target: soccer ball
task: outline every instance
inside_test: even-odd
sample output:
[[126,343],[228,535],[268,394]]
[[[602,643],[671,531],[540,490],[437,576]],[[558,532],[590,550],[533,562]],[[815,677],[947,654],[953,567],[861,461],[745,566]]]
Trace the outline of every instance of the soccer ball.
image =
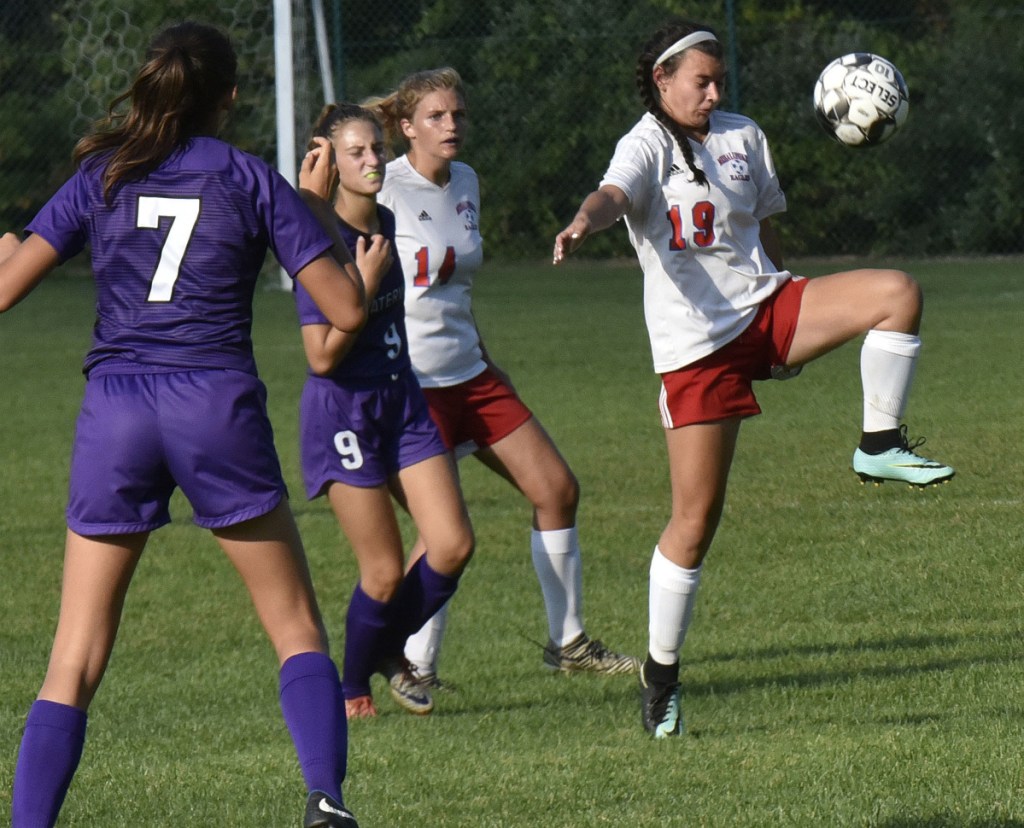
[[832,137],[847,146],[864,147],[877,145],[889,139],[905,121],[909,107],[908,90],[902,74],[891,62],[875,54],[858,52],[837,58],[826,66],[815,83],[813,98],[815,113],[819,122]]

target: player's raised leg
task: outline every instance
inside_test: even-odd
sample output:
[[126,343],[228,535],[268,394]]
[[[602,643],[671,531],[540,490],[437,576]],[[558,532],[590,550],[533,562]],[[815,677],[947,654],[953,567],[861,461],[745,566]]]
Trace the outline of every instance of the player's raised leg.
[[915,451],[925,440],[908,441],[903,419],[921,345],[918,334],[923,302],[919,286],[908,274],[896,270],[865,269],[828,275],[810,280],[803,295],[799,319],[789,355],[789,364],[803,364],[866,332],[861,351],[861,371],[864,402],[862,437],[851,464],[862,481],[901,481],[920,487],[948,481],[956,472],[946,464],[923,457]]

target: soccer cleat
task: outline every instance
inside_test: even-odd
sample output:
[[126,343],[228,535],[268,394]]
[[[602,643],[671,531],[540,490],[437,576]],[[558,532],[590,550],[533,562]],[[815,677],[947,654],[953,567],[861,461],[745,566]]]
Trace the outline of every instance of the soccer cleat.
[[303,824],[304,828],[358,828],[358,824],[353,814],[334,798],[321,791],[313,791],[308,795]]
[[549,640],[543,651],[543,666],[549,670],[568,673],[577,672],[591,672],[608,675],[637,673],[640,669],[640,659],[611,651],[601,641],[589,638],[585,633],[581,633],[577,638],[565,645],[560,647]]
[[416,715],[427,715],[433,711],[433,701],[428,687],[417,675],[414,669],[404,657],[387,660],[378,670],[388,679],[391,694],[396,703],[407,711]]
[[918,438],[911,443],[908,439],[906,425],[901,425],[899,429],[900,445],[878,454],[867,454],[859,448],[855,450],[851,466],[863,483],[873,482],[877,485],[887,480],[905,482],[912,486],[923,487],[946,482],[954,476],[956,470],[946,465],[920,456],[913,451],[925,442],[925,438]]
[[415,665],[411,665],[412,670],[416,676],[421,685],[431,692],[452,693],[456,692],[456,685],[439,677],[435,671],[422,671]]
[[363,718],[372,718],[377,716],[378,712],[373,702],[372,695],[365,695],[345,700],[346,719]]
[[642,665],[638,675],[641,691],[641,708],[642,720],[645,730],[657,739],[679,736],[684,732],[684,726],[681,705],[681,688],[678,682],[663,684],[647,680]]

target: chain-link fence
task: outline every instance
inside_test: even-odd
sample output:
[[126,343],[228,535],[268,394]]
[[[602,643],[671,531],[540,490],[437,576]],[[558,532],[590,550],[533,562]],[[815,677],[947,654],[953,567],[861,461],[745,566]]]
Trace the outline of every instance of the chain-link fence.
[[[791,208],[779,224],[789,254],[986,255],[1024,252],[1024,95],[1024,3],[1005,0],[728,0],[691,6],[685,11],[716,28],[727,47],[730,83],[723,106],[753,116],[768,134]],[[571,218],[581,198],[597,184],[618,139],[642,113],[633,80],[635,57],[645,38],[680,6],[661,0],[323,0],[335,93],[351,101],[388,91],[410,70],[454,65],[467,81],[471,133],[463,157],[480,172],[483,194],[482,225],[490,256],[531,257],[548,254],[554,234]],[[222,27],[232,35],[242,61],[241,100],[225,137],[273,162],[276,157],[274,109],[274,16],[270,0],[224,0],[215,6],[198,0],[2,0],[0,15],[0,228],[20,229],[66,175],[72,143],[127,85],[148,36],[163,25],[191,16]],[[910,118],[895,139],[875,149],[853,150],[830,141],[812,117],[811,92],[817,73],[832,58],[854,50],[883,54],[901,69],[911,90]],[[298,148],[323,100],[312,31],[311,0],[293,0]],[[589,255],[629,254],[624,232],[610,232],[587,243]]]

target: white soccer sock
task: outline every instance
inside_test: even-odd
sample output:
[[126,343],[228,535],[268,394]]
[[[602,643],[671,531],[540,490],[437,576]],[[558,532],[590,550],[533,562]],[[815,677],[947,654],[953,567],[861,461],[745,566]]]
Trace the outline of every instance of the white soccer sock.
[[547,615],[550,639],[555,645],[562,646],[576,638],[583,632],[582,614],[582,572],[581,555],[576,526],[565,529],[539,531],[534,529],[531,533],[531,548],[533,564],[540,583]]
[[694,569],[686,569],[668,560],[656,545],[653,555],[650,570],[649,601],[649,652],[654,661],[665,665],[676,663],[688,629],[701,577],[701,565]]
[[861,372],[864,400],[863,431],[868,432],[882,431],[898,428],[902,419],[914,374],[921,342],[918,336],[912,334],[871,329],[866,335],[861,351]]
[[420,674],[436,674],[439,653],[446,625],[449,600],[424,624],[422,628],[407,639],[404,652],[406,657]]

